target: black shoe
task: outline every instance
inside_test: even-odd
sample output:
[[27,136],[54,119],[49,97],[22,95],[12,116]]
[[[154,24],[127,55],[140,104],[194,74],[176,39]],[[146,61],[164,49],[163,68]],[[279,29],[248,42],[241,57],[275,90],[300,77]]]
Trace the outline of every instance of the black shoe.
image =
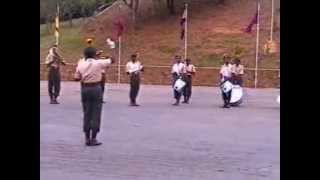
[[178,101],[173,104],[171,105],[178,106],[179,104],[179,102]]
[[130,106],[141,106],[135,103],[131,103]]
[[92,139],[90,143],[90,146],[98,146],[103,144],[95,139]]
[[91,142],[89,138],[86,138],[85,143],[86,146],[90,146]]
[[222,108],[230,108],[230,106],[225,104],[225,105],[222,106]]

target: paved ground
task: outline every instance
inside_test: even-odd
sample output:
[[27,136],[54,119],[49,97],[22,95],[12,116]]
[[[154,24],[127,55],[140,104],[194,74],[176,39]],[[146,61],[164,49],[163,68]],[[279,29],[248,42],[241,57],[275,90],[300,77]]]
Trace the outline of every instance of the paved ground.
[[40,156],[41,160],[41,180],[180,180],[280,180],[280,109],[275,97],[279,94],[279,89],[245,89],[245,102],[241,107],[229,109],[218,108],[222,102],[218,89],[210,87],[195,87],[191,104],[174,107],[170,105],[173,101],[170,86],[142,86],[138,102],[143,106],[137,107],[128,107],[128,85],[108,85],[107,102],[103,108],[103,114],[102,131],[98,137],[104,144],[98,147],[85,147],[81,130],[82,124],[82,114],[80,100],[80,87],[78,83],[68,82],[62,82],[61,105],[50,105],[47,95],[46,82],[40,82],[41,124]]

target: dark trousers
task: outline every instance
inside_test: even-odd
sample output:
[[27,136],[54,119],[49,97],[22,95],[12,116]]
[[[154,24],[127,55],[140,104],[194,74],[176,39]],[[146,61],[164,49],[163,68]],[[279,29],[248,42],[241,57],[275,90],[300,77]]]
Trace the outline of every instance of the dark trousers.
[[97,133],[100,129],[101,116],[102,108],[102,91],[101,87],[98,83],[96,86],[92,86],[88,87],[83,85],[81,87],[81,96],[83,111],[84,115],[83,122],[83,131],[86,133],[90,132],[90,130]]
[[101,86],[102,90],[102,94],[104,94],[105,89],[105,85],[106,79],[105,74],[102,74]]
[[242,77],[240,76],[235,76],[231,79],[233,79],[232,82],[233,84],[238,85],[242,87],[243,83]]
[[[183,91],[180,92],[176,90],[173,88],[174,94],[174,98],[178,101],[180,101],[181,96]],[[174,87],[175,83],[179,78],[179,76],[175,74],[173,74],[173,78],[172,87]]]
[[136,98],[138,94],[140,86],[140,75],[138,74],[134,74],[134,73],[130,75],[130,92],[129,94],[131,103],[136,103]]
[[232,90],[226,93],[222,91],[222,96],[224,103],[224,105],[229,105],[230,103]]
[[192,77],[191,75],[187,75],[184,79],[184,80],[186,83],[185,88],[184,86],[183,92],[184,100],[187,101],[190,99],[192,92]]
[[59,96],[60,92],[60,84],[61,80],[60,73],[59,69],[53,69],[53,68],[49,70],[48,77],[48,90],[50,98],[57,98]]

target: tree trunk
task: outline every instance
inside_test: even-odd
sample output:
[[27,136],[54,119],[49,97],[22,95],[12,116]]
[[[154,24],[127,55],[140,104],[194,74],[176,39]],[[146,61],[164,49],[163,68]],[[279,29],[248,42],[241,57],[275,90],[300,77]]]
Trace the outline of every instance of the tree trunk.
[[170,13],[170,14],[174,15],[175,13],[175,11],[174,0],[167,0],[167,6]]
[[133,17],[134,28],[137,29],[138,29],[137,18],[139,4],[139,0],[135,0],[133,4],[133,9],[132,10],[133,14],[132,19]]
[[72,22],[73,18],[72,20],[72,15],[73,14],[69,13],[69,26],[72,27],[73,27],[73,20]]

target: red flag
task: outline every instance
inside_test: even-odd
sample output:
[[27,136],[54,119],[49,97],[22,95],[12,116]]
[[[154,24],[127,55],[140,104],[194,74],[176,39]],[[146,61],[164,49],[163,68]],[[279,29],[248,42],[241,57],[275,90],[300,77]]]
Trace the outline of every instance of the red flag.
[[114,22],[115,30],[115,35],[114,39],[116,40],[117,39],[121,36],[122,36],[123,30],[124,32],[124,27],[123,23],[119,20],[120,21]]
[[180,21],[181,31],[180,37],[182,41],[183,40],[185,35],[185,26],[187,18],[187,9],[184,9],[184,11]]
[[258,10],[257,10],[254,17],[253,18],[250,23],[247,27],[245,31],[245,32],[250,33],[251,33],[253,25],[257,24],[258,20]]

